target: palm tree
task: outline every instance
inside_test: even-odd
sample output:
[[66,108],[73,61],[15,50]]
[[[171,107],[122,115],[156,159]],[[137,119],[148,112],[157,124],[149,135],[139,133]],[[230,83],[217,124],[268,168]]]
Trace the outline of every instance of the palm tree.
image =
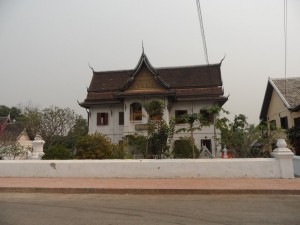
[[182,128],[177,131],[178,132],[190,132],[190,137],[192,148],[192,155],[194,159],[195,157],[195,148],[194,131],[199,130],[201,130],[201,124],[198,125],[200,126],[195,127],[195,123],[200,119],[200,114],[198,113],[194,113],[190,114],[185,114],[180,116],[180,120],[183,122],[188,124],[188,128]]
[[142,105],[147,114],[148,115],[142,115],[147,118],[147,142],[145,156],[147,156],[149,148],[149,141],[150,137],[153,132],[155,128],[155,122],[161,123],[161,122],[163,115],[164,108],[163,103],[162,101],[145,101]]

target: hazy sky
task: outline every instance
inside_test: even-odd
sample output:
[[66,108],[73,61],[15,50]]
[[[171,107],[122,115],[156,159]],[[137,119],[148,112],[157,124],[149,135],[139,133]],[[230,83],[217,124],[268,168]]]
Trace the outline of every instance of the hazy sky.
[[[144,43],[145,51],[153,67],[183,66],[201,64],[205,64],[202,42],[195,0],[62,0],[0,0],[0,74],[1,78],[0,95],[0,104],[11,106],[31,104],[46,107],[53,105],[72,108],[77,113],[86,116],[84,109],[78,106],[77,100],[83,101],[92,76],[88,63],[97,71],[125,69],[134,69],[142,52],[142,39]],[[283,0],[200,0],[210,63],[218,63],[227,54],[221,68],[225,95],[230,95],[225,107],[232,114],[245,114],[251,123],[258,123],[259,115],[268,78],[284,77],[284,63]],[[300,77],[300,0],[288,0],[288,46],[287,77]]]

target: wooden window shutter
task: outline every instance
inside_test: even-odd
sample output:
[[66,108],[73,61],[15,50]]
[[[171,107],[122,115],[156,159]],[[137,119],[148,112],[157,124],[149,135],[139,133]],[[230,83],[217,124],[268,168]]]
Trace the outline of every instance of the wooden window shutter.
[[124,112],[119,112],[119,125],[124,125]]
[[101,125],[101,113],[97,113],[97,126]]
[[108,113],[104,113],[104,124],[102,125],[108,125]]
[[108,113],[97,113],[97,124],[98,126],[103,125],[108,125]]

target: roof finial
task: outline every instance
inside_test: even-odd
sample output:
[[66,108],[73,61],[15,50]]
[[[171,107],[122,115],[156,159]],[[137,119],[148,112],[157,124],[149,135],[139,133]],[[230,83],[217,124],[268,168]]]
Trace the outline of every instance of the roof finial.
[[90,66],[89,62],[88,65],[93,72],[94,72],[94,69]]
[[144,56],[144,50],[143,39],[142,42],[142,53]]
[[226,52],[224,56],[221,60],[220,62],[220,66],[221,65],[226,56]]

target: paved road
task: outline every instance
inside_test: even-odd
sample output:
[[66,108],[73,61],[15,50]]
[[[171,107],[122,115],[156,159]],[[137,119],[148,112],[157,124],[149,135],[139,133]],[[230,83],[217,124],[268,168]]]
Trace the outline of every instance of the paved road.
[[300,204],[300,195],[247,195],[109,195],[87,194],[64,194],[10,193],[0,193],[0,225],[7,225],[86,225],[101,224],[105,225],[114,224],[126,225],[143,224],[194,224],[217,225],[253,225],[258,224],[269,225],[300,224],[300,216],[299,212]]

